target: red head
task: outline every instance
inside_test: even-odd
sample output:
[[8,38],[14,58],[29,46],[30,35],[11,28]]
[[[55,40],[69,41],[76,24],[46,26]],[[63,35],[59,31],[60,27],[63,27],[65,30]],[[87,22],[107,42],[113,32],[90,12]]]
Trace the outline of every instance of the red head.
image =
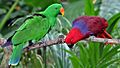
[[78,28],[72,28],[67,36],[66,35],[65,42],[70,45],[73,44],[75,44],[76,43],[82,39],[83,39],[84,34],[83,36],[82,34]]

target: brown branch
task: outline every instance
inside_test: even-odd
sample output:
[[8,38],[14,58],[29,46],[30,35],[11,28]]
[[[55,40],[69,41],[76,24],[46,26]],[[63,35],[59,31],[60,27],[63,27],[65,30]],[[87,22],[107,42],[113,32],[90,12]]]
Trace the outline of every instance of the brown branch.
[[51,40],[43,42],[36,43],[32,45],[25,48],[24,50],[27,51],[40,48],[47,46],[55,45],[56,44],[60,44],[64,43],[64,37],[65,36],[61,35],[56,39],[55,40]]
[[105,43],[112,44],[110,43],[115,44],[120,44],[120,39],[112,39],[102,38],[98,38],[95,37],[91,38],[87,38],[86,41],[90,41],[94,42]]
[[[60,35],[57,39],[53,40],[51,40],[43,42],[36,43],[32,45],[25,48],[24,50],[27,51],[35,49],[41,48],[45,46],[52,46],[50,45],[60,44],[64,43],[64,36],[62,35]],[[103,43],[107,43],[105,42],[115,44],[120,44],[120,39],[110,39],[102,38],[98,38],[92,37],[94,38],[87,38],[86,41],[98,42]],[[7,41],[5,39],[1,38],[0,40],[0,44],[1,46]]]
[[6,41],[6,39],[2,38],[0,38],[0,46],[4,45]]

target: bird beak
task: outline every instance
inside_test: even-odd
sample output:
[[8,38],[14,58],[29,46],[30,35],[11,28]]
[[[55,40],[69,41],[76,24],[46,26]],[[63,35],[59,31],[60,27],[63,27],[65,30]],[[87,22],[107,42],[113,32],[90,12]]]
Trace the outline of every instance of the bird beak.
[[60,12],[62,15],[63,17],[64,15],[64,9],[63,6],[60,10]]

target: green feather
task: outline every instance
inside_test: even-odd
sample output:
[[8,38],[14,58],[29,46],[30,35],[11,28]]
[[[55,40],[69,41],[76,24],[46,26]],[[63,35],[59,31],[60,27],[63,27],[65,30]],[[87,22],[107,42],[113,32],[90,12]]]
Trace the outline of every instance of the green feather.
[[11,56],[9,61],[9,65],[17,65],[20,59],[23,47],[25,44],[23,43],[21,44],[20,44],[16,46],[13,47],[13,52]]
[[[41,39],[47,34],[51,27],[52,28],[55,24],[56,18],[57,16],[60,12],[60,8],[61,8],[63,7],[59,4],[52,4],[54,5],[50,5],[46,10],[42,12],[38,12],[37,14],[32,16],[33,17],[29,19],[29,18],[26,20],[25,21],[16,31],[16,32],[12,38],[12,41],[11,39],[14,48],[13,51],[13,52],[10,59],[9,64],[10,65],[15,65],[19,63],[19,62],[20,61],[16,62],[16,59],[21,59],[18,57],[21,57],[22,50],[25,45],[22,43],[25,43],[31,40],[35,40],[37,41]],[[14,63],[15,61],[16,63]],[[17,54],[18,53],[20,54]],[[16,58],[17,57],[19,58]]]
[[12,43],[16,44],[20,44],[22,42],[26,42],[30,40],[38,40],[42,38],[47,32],[50,27],[50,26],[49,22],[47,18],[43,18],[39,16],[33,16],[33,18],[31,19],[26,20],[24,24],[19,28],[15,34],[12,39]]

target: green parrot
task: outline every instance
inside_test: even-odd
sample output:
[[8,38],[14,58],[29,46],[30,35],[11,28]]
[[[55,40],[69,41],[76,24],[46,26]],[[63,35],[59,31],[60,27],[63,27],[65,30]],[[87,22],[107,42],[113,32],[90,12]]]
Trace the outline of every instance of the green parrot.
[[24,48],[26,43],[32,41],[30,40],[35,40],[36,42],[42,39],[49,31],[55,24],[57,15],[60,13],[62,15],[64,15],[64,10],[61,4],[59,4],[55,3],[57,4],[53,4],[49,6],[48,5],[48,9],[47,7],[43,12],[40,12],[33,14],[33,16],[27,18],[24,22],[16,31],[12,37],[11,35],[11,42],[13,46],[13,51],[10,57],[9,64],[10,65],[17,65],[19,63],[23,49]]

